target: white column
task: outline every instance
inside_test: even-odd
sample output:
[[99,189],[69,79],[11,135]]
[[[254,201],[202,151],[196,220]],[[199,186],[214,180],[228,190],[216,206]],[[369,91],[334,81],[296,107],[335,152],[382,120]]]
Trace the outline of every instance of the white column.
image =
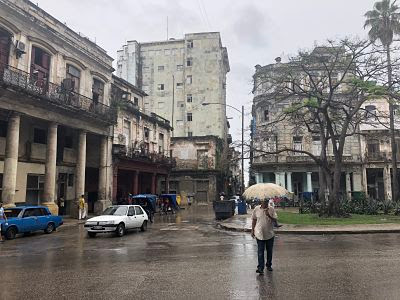
[[56,167],[57,145],[57,131],[58,125],[55,123],[51,123],[48,125],[47,144],[46,156],[45,173],[45,177],[43,199],[43,205],[47,206],[53,215],[58,215],[58,207],[55,201],[55,196],[56,174]]
[[6,144],[4,164],[3,179],[2,186],[2,200],[5,207],[11,207],[15,206],[14,199],[15,195],[18,160],[19,134],[20,126],[20,115],[16,113],[12,113],[8,121],[8,127],[7,131]]
[[85,188],[85,179],[86,157],[86,132],[82,130],[79,133],[78,151],[77,160],[76,170],[75,183],[75,190],[76,194],[75,195],[76,201],[78,201],[79,197],[84,194]]
[[280,185],[280,173],[279,172],[275,172],[275,184]]
[[285,176],[286,176],[285,172],[281,172],[280,177],[280,185],[285,188],[286,188]]
[[392,200],[392,196],[391,177],[390,166],[385,166],[383,170],[384,191],[385,195],[385,199],[386,201],[390,201]]
[[351,175],[350,173],[346,173],[345,179],[346,183],[346,194],[348,199],[350,200],[351,198]]
[[287,177],[287,189],[290,193],[291,192],[293,191],[292,186],[292,172],[288,172],[286,173]]
[[255,173],[255,179],[257,184],[262,182],[260,179],[260,175],[263,175],[259,173]]
[[312,192],[312,172],[307,172],[307,192]]

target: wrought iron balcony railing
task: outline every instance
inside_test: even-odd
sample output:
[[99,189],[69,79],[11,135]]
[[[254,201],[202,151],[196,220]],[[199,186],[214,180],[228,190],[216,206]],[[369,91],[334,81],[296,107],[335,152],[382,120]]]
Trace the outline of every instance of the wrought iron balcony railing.
[[113,144],[113,153],[121,157],[127,157],[125,158],[135,159],[143,161],[148,161],[150,162],[164,164],[173,166],[176,164],[176,160],[161,153],[156,152],[152,152],[144,148],[138,149],[140,148],[126,147],[125,145],[121,145]]
[[88,113],[95,117],[111,123],[115,122],[116,118],[116,110],[102,103],[96,102],[89,98],[73,91],[67,90],[63,86],[52,83],[46,80],[40,79],[34,74],[31,74],[7,65],[0,65],[0,80],[1,84],[11,87],[48,101],[48,102]]

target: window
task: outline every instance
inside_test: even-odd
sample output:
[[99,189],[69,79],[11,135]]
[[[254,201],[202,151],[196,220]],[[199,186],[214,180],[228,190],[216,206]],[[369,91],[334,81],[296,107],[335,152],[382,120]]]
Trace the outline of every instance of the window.
[[366,106],[365,107],[366,112],[366,116],[368,119],[372,119],[376,117],[376,106],[372,105],[368,105]]
[[399,114],[399,105],[393,105],[393,114],[394,116],[398,116]]
[[[304,137],[300,136],[294,136],[293,139],[293,150],[303,151],[302,146],[302,138]],[[294,155],[302,155],[302,153],[296,153],[295,151]]]
[[73,66],[69,64],[68,63],[66,67],[67,69],[66,74],[66,78],[71,80],[73,83],[71,90],[73,89],[76,93],[79,93],[80,84],[80,80],[81,74],[80,70]]
[[33,141],[34,143],[43,144],[47,144],[47,134],[46,130],[37,128],[34,128],[34,137]]
[[264,110],[264,120],[265,122],[269,122],[269,110],[265,109],[267,110]]
[[188,103],[191,103],[192,101],[192,94],[187,94],[186,98]]
[[176,86],[177,89],[181,89],[183,87],[183,83],[177,83]]
[[187,43],[187,48],[189,49],[193,48],[193,40],[188,40]]
[[197,154],[198,168],[203,169],[209,168],[208,167],[208,150],[199,149],[201,150],[197,150]]
[[125,138],[125,144],[126,146],[130,146],[131,138],[131,122],[127,120],[124,120],[123,123],[123,134]]
[[145,127],[144,128],[144,135],[145,139],[149,140],[147,139],[149,139],[149,135],[150,131],[149,128]]
[[164,134],[160,133],[159,134],[158,144],[159,146],[159,153],[163,153],[164,151]]
[[186,83],[188,84],[192,84],[193,80],[192,82],[192,75],[187,75],[186,79]]
[[192,113],[187,113],[187,121],[191,122],[193,120]]
[[368,141],[367,147],[368,151],[368,154],[372,154],[379,153],[380,149],[379,141],[373,140],[372,141]]
[[158,90],[163,91],[164,89],[164,84],[158,84],[158,88],[157,86]]
[[189,67],[193,66],[193,59],[191,58],[187,58],[186,64],[188,68]]
[[39,203],[39,199],[43,199],[44,179],[44,175],[39,175],[29,174],[27,175],[26,196],[26,204],[31,205],[36,205]]
[[0,137],[6,137],[7,135],[8,122],[6,121],[0,120]]
[[50,62],[50,55],[46,53],[43,49],[34,46],[32,47],[31,60],[31,74],[32,74],[35,81],[36,81],[35,84],[40,87],[44,87],[46,83],[47,83],[49,78]]
[[313,136],[312,139],[312,151],[313,155],[318,156],[321,154],[321,143],[320,136]]
[[135,209],[136,215],[142,215],[143,213],[143,209],[142,211],[141,207],[137,206],[135,206]]
[[138,97],[134,97],[134,102],[133,100],[134,105],[138,106],[139,105],[139,101]]
[[71,187],[74,185],[74,174],[68,174],[68,186]]
[[98,103],[100,102],[103,103],[104,91],[104,83],[99,80],[94,78],[93,81],[92,90],[93,98],[93,102],[97,104]]
[[192,137],[193,136],[193,132],[189,131],[188,133],[188,137]]
[[182,71],[183,69],[183,65],[177,65],[176,67],[177,71]]
[[[41,216],[45,215],[42,209],[40,208],[29,208],[24,211],[23,218],[30,217],[34,217]],[[47,213],[46,214],[47,216]]]
[[164,66],[158,66],[158,71],[164,71]]
[[130,208],[129,206],[128,215],[129,216],[134,216],[135,214],[135,207],[131,206]]

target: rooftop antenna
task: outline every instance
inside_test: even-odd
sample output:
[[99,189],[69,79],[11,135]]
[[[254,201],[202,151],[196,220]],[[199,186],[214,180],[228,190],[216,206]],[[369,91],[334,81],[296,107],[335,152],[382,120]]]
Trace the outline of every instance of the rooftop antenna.
[[167,18],[167,22],[166,26],[167,36],[167,41],[169,39],[169,35],[168,28],[169,30],[168,25],[168,15]]

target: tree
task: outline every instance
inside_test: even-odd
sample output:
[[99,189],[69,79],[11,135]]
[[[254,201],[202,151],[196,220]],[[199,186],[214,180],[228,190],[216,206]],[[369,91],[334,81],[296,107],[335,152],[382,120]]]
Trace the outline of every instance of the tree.
[[[360,134],[359,126],[369,119],[368,113],[364,108],[365,103],[373,97],[384,97],[388,91],[383,85],[386,77],[386,67],[383,63],[382,51],[371,46],[371,42],[345,39],[340,41],[329,41],[326,45],[315,48],[311,51],[301,51],[287,63],[279,63],[258,68],[254,77],[255,106],[261,103],[270,107],[270,116],[268,122],[262,126],[257,126],[256,131],[253,135],[254,139],[267,145],[262,146],[258,142],[252,144],[253,156],[269,156],[287,153],[306,155],[319,166],[320,200],[329,194],[327,202],[323,201],[322,214],[341,216],[339,204],[341,198],[340,183],[345,143]],[[293,147],[284,142],[278,143],[277,136],[286,130],[317,138],[320,142],[320,153],[314,153],[309,149]]]
[[[374,9],[365,13],[366,20],[363,28],[370,27],[368,34],[371,41],[379,40],[385,49],[387,58],[387,76],[388,80],[387,83],[390,90],[392,87],[392,73],[391,50],[391,43],[392,45],[394,35],[400,34],[400,15],[399,6],[389,0],[384,0],[374,3]],[[398,176],[397,165],[397,158],[396,154],[397,150],[397,146],[395,138],[394,115],[394,107],[393,102],[389,97],[389,109],[390,131],[392,155],[392,174],[393,178],[392,182],[393,186],[392,191],[392,199],[397,201],[399,196]]]

